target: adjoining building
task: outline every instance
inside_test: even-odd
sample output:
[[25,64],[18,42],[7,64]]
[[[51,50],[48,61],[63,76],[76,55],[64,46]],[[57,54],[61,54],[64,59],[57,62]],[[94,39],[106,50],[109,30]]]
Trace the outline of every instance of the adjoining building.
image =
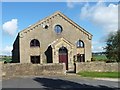
[[66,70],[69,70],[74,67],[74,63],[75,61],[82,62],[91,61],[92,52],[91,51],[91,45],[92,35],[84,29],[70,19],[59,11],[56,12],[50,16],[47,17],[40,21],[39,21],[33,25],[32,25],[18,33],[18,35],[13,45],[12,56],[13,62],[20,63],[31,63],[35,64],[52,63],[65,63],[66,65]]

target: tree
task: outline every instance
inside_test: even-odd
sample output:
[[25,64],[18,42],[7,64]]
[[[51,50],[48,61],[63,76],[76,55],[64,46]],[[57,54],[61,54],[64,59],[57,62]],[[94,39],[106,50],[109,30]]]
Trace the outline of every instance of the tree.
[[106,41],[106,47],[105,48],[106,52],[106,56],[109,60],[113,60],[119,62],[120,62],[120,30],[116,31],[118,32],[112,33],[109,35],[107,40]]
[[117,43],[118,51],[118,58],[120,63],[120,31],[119,29],[117,35],[118,45]]

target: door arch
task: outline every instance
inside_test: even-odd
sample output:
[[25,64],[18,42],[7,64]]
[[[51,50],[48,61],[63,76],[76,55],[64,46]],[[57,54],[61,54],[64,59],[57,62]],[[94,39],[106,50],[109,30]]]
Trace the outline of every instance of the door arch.
[[65,63],[66,67],[66,70],[68,70],[68,51],[66,47],[62,46],[59,50],[59,63]]

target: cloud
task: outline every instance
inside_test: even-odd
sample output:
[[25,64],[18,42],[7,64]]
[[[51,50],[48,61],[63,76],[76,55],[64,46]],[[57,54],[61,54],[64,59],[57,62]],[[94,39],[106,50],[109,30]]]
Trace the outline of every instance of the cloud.
[[11,55],[11,52],[13,48],[12,46],[7,46],[4,48],[0,48],[0,54],[3,55]]
[[100,2],[100,0],[98,3],[92,6],[91,7],[89,3],[87,3],[81,8],[81,12],[80,15],[81,19],[87,19],[91,21],[93,23],[99,27],[101,27],[104,31],[108,33],[112,31],[117,31],[118,29],[118,5],[116,5],[112,3],[111,3],[107,6],[104,2]]
[[102,48],[105,48],[103,46],[99,46],[95,47],[97,46],[92,46],[92,52],[101,52],[106,51]]
[[66,4],[67,2],[67,5],[68,8],[73,8],[77,5],[83,5],[84,2],[87,2],[87,0],[75,0],[77,1],[73,0],[67,0]]
[[18,27],[18,20],[17,19],[13,19],[10,21],[8,21],[4,23],[2,29],[3,27],[3,31],[4,31],[10,35],[11,35],[11,36],[15,34]]
[[104,51],[105,43],[106,42],[102,43],[104,42],[99,40],[97,41],[92,41],[92,52],[104,52],[105,50]]
[[74,8],[75,4],[78,4],[76,2],[72,2],[72,0],[67,0],[67,7],[70,8]]
[[97,41],[92,41],[92,45],[95,45],[100,43]]
[[67,5],[67,7],[71,8],[75,7],[74,6],[72,2],[68,2]]

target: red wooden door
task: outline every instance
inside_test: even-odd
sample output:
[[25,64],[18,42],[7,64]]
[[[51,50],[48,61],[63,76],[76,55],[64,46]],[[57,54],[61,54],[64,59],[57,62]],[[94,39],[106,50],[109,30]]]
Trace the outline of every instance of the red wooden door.
[[68,70],[68,58],[67,49],[65,48],[63,48],[59,50],[59,63],[65,63],[66,65],[66,70]]

